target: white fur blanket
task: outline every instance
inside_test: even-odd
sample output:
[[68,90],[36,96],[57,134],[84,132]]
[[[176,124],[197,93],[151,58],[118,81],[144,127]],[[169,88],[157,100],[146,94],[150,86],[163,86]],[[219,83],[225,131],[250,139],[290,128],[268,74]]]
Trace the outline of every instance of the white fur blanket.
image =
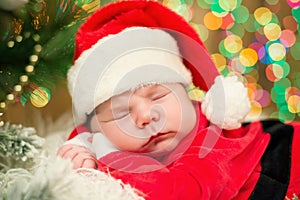
[[37,127],[35,127],[39,132],[44,131],[40,134],[45,138],[44,148],[36,158],[34,167],[31,169],[25,169],[21,168],[15,169],[10,169],[8,172],[0,174],[0,199],[17,200],[30,200],[34,199],[43,200],[84,200],[88,199],[95,200],[140,200],[145,198],[137,195],[137,191],[129,185],[124,184],[121,180],[117,180],[107,174],[96,170],[86,169],[73,170],[71,162],[56,156],[56,152],[65,139],[73,128],[72,117],[68,112],[55,122],[51,122],[51,120],[40,120]]

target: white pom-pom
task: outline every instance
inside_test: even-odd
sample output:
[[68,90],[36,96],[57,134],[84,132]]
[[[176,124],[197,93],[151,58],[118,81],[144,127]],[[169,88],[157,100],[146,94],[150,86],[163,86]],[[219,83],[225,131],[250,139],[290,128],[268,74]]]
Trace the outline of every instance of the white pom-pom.
[[15,10],[21,7],[25,4],[29,2],[29,0],[0,0],[0,8],[4,10],[11,11]]
[[219,76],[215,78],[215,82],[212,86],[207,93],[201,106],[203,114],[205,115],[210,122],[217,125],[221,128],[229,130],[239,128],[244,119],[250,110],[251,106],[248,96],[247,90],[244,85],[240,82],[236,76],[227,77]]

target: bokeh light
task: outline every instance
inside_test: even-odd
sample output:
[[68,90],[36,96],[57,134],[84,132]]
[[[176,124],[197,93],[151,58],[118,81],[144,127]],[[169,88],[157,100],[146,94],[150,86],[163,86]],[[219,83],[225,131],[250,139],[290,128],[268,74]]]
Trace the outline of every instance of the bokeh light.
[[279,61],[283,59],[286,55],[286,50],[284,46],[280,43],[271,43],[273,44],[269,45],[268,50],[268,54],[269,52],[270,58],[274,61]]
[[299,113],[300,111],[300,96],[296,95],[293,95],[289,97],[287,101],[288,105],[288,108],[291,113]]
[[224,41],[224,45],[227,51],[231,53],[236,53],[240,51],[242,49],[243,45],[242,39],[238,36],[233,34],[232,35],[228,35],[225,39]]
[[165,5],[170,8],[174,11],[181,15],[186,21],[190,21],[193,17],[193,11],[191,7],[188,3],[183,3],[179,0],[166,0],[168,1],[164,1],[164,5]]
[[259,27],[255,33],[255,40],[260,43],[262,44],[266,44],[269,40],[267,38],[264,33],[263,28],[260,27],[260,29]]
[[214,62],[219,71],[222,71],[226,66],[226,62],[227,62],[225,57],[221,54],[217,53],[211,55],[212,59]]
[[264,26],[263,30],[265,35],[267,39],[271,41],[275,41],[275,40],[279,39],[279,38],[281,34],[281,29],[279,25],[275,23],[270,23],[265,26]]
[[205,14],[204,19],[204,25],[210,30],[216,30],[220,28],[222,24],[222,18],[218,17],[211,12],[209,12]]
[[210,8],[210,4],[208,3],[204,0],[197,0],[197,3],[200,8],[205,9],[209,9]]
[[244,6],[241,6],[232,11],[232,16],[233,14],[236,23],[244,23],[248,20],[249,16],[249,12],[248,8]]
[[259,60],[260,60],[265,56],[266,52],[265,48],[263,44],[258,42],[255,42],[251,43],[249,47],[255,50],[257,53]]
[[294,45],[296,41],[296,37],[293,31],[288,29],[286,29],[281,32],[280,41],[285,47],[290,47]]
[[250,48],[246,48],[244,49],[240,52],[240,53],[239,57],[240,61],[244,66],[249,66],[247,67],[255,65],[258,59],[258,55],[257,55],[256,51]]
[[[285,1],[277,0],[267,0],[262,3],[255,2],[251,3],[240,0],[197,0],[197,4],[199,8],[205,10],[195,18],[197,22],[192,22],[191,16],[195,17],[193,14],[187,14],[189,10],[184,7],[180,15],[185,15],[190,17],[184,17],[191,20],[191,24],[200,36],[201,39],[211,47],[217,47],[211,56],[217,68],[224,76],[233,75],[238,75],[241,81],[245,84],[248,89],[248,94],[252,103],[252,108],[249,117],[257,118],[261,117],[274,117],[286,122],[293,120],[297,117],[300,118],[300,94],[299,94],[300,82],[300,42],[299,26],[300,20],[300,11],[299,0],[289,0]],[[192,0],[187,1],[175,0],[178,5],[183,4],[192,5]],[[263,112],[265,108],[268,112],[268,116]]]
[[251,32],[255,32],[260,26],[260,25],[255,19],[254,15],[252,14],[250,14],[248,20],[244,23],[243,24],[243,25],[246,30],[246,31]]
[[244,37],[245,31],[245,30],[241,24],[239,24],[235,23],[232,28],[229,29],[230,32],[240,37],[240,38]]
[[254,16],[256,21],[261,25],[266,25],[271,21],[272,17],[272,13],[268,8],[264,7],[261,7],[257,8],[254,12]]
[[298,23],[299,25],[300,19],[300,7],[296,7],[298,8],[294,7],[294,9],[292,9],[292,15],[296,20]]
[[260,104],[261,107],[265,107],[269,105],[271,101],[270,95],[269,92],[263,89],[257,89],[257,91],[256,89],[254,93],[255,99],[255,101]]
[[259,118],[262,112],[262,106],[260,105],[261,104],[255,101],[252,101],[251,104],[251,109],[247,117],[255,119]]
[[296,42],[290,49],[292,57],[296,60],[300,60],[300,42]]
[[204,25],[200,24],[197,24],[192,22],[190,23],[191,25],[196,31],[199,35],[202,41],[204,42],[208,39],[209,35],[209,31],[208,30]]
[[296,8],[300,6],[300,0],[287,0],[287,2],[289,5],[290,6],[293,8]]
[[289,74],[290,70],[289,65],[287,63],[282,65],[282,66],[278,64],[274,63],[267,66],[266,71],[266,76],[270,81],[274,82],[286,77]]
[[220,42],[218,46],[219,52],[223,55],[228,58],[230,58],[234,55],[228,51],[227,50],[224,45],[224,40],[220,41]]
[[237,0],[219,0],[219,4],[222,9],[228,12],[231,11],[233,11],[237,6],[237,2],[238,4]]
[[283,18],[283,24],[285,28],[294,32],[296,32],[298,28],[299,25],[298,24],[296,20],[293,16],[289,15]]
[[243,74],[246,70],[246,66],[245,66],[241,63],[239,58],[237,57],[238,58],[234,58],[230,60],[228,67],[231,72],[237,72]]
[[230,13],[227,14],[227,15],[222,18],[222,23],[221,28],[227,30],[225,29],[229,29],[233,27],[235,21],[234,16]]
[[229,13],[222,8],[221,7],[219,3],[219,1],[215,1],[212,5],[211,3],[211,7],[210,7],[213,14],[216,16],[221,18],[227,15]]

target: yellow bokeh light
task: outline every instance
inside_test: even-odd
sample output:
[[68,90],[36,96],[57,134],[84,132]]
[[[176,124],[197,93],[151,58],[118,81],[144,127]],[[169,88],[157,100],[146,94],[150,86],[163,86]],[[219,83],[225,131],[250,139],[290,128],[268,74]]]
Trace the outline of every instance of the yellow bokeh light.
[[230,35],[226,37],[224,41],[224,46],[227,51],[231,53],[235,53],[239,52],[242,48],[243,43],[241,38],[239,36],[235,35]]
[[262,107],[258,102],[254,101],[252,101],[251,104],[251,109],[247,116],[248,120],[249,118],[251,119],[255,119],[259,118],[262,112]]
[[254,16],[257,22],[262,25],[266,25],[267,24],[271,21],[272,17],[272,13],[268,8],[264,7],[259,7],[261,8],[257,8],[254,12]]
[[181,4],[180,0],[164,0],[163,3],[163,4],[171,9],[171,10],[175,11],[177,7],[179,7]]
[[214,62],[219,71],[222,71],[226,66],[226,58],[222,55],[218,53],[213,54],[211,55],[212,59]]
[[268,49],[269,54],[272,59],[272,60],[277,61],[279,61],[283,59],[286,55],[286,50],[284,46],[280,43],[274,43],[270,45]]
[[288,108],[291,113],[299,113],[300,111],[300,97],[296,95],[291,95],[293,96],[290,96],[287,102],[288,104]]
[[275,23],[270,23],[265,26],[263,30],[264,30],[264,33],[268,40],[273,41],[279,39],[281,34],[281,29],[279,25]]
[[231,11],[235,9],[237,5],[237,0],[219,0],[219,3],[220,7],[226,11]]
[[210,30],[216,30],[220,28],[222,24],[222,18],[218,17],[211,12],[209,12],[205,14],[204,19],[204,25]]
[[276,78],[281,79],[283,77],[284,73],[283,68],[279,65],[274,63],[273,65],[272,63],[272,69],[273,73]]
[[251,48],[247,48],[243,49],[240,53],[239,58],[241,63],[245,66],[251,66],[255,65],[258,59],[258,56],[256,51]]
[[197,24],[193,22],[190,22],[190,24],[196,31],[199,35],[201,39],[203,42],[207,40],[209,35],[209,31],[208,30],[205,26],[201,24]]

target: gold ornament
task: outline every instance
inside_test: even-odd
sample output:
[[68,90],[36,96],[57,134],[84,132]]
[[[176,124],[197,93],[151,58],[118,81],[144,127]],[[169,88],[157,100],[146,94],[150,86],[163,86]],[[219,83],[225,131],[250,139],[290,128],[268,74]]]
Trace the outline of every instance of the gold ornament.
[[50,94],[48,90],[49,89],[47,89],[43,87],[39,87],[37,88],[32,92],[30,96],[30,100],[33,106],[38,107],[36,108],[40,108],[43,107],[47,105],[50,99]]

